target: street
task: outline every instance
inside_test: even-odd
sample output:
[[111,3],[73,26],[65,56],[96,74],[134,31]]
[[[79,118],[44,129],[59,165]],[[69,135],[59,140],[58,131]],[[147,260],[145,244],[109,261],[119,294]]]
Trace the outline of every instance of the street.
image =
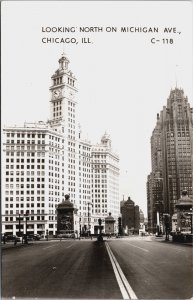
[[110,239],[103,242],[98,242],[95,240],[71,240],[34,242],[33,244],[14,248],[6,249],[2,251],[2,298],[19,298],[23,297],[28,298],[61,298],[65,299],[69,298],[82,299],[124,299],[134,298],[143,299],[190,299],[193,295],[192,251],[192,247],[180,244],[176,244],[157,239],[153,237],[131,237],[120,239]]

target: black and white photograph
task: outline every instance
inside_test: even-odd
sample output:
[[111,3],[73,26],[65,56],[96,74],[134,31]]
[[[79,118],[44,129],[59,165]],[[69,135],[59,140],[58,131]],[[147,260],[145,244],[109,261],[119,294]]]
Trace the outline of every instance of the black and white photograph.
[[192,45],[192,1],[1,1],[1,8],[1,166],[1,300],[39,299],[193,299],[193,211],[193,112],[192,89],[193,78]]

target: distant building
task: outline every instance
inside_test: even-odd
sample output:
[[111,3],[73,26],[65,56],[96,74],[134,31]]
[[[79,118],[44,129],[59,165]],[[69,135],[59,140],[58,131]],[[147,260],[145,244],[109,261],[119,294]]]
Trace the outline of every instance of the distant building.
[[133,202],[129,196],[127,201],[121,201],[121,208],[122,222],[122,226],[124,233],[132,234],[134,233],[138,233],[139,231],[140,225],[140,221],[139,206],[137,205],[135,205],[134,200]]
[[155,232],[157,220],[156,221],[158,211],[160,215],[160,221],[162,222],[163,213],[168,213],[171,217],[175,212],[175,204],[180,197],[183,190],[186,190],[189,196],[193,195],[192,189],[193,159],[193,120],[192,115],[193,111],[182,89],[176,88],[171,91],[167,102],[167,106],[164,106],[160,114],[157,115],[157,122],[151,138],[151,147],[152,169],[147,181],[148,216],[148,229]]
[[120,212],[119,189],[119,158],[117,154],[113,153],[111,145],[111,140],[109,135],[106,132],[101,139],[101,144],[93,145],[91,151],[92,180],[92,202],[93,208],[94,230],[95,234],[98,230],[98,219],[101,218],[102,222],[103,230],[105,225],[104,222],[104,217],[108,216],[110,212],[115,219],[117,227],[117,222]]
[[141,209],[139,210],[140,218],[140,223],[144,223],[144,219],[145,220],[143,211]]

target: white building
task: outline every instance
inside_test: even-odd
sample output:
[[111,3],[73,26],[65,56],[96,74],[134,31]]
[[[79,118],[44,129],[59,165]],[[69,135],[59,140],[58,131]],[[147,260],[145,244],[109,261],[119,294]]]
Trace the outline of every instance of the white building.
[[[111,144],[111,140],[109,135],[105,133],[101,139],[101,143],[94,146],[92,146],[91,160],[92,164],[92,198],[93,210],[94,228],[94,232],[97,233],[98,231],[98,219],[101,217],[103,229],[104,227],[104,219],[110,212],[113,218],[117,221],[120,211],[119,188],[119,157],[112,152]],[[116,227],[117,223],[116,221]]]
[[56,234],[57,229],[56,218],[56,206],[64,200],[64,195],[69,193],[70,199],[78,210],[80,231],[85,232],[91,231],[91,233],[97,232],[98,218],[104,219],[110,211],[116,221],[120,213],[119,192],[119,157],[112,152],[110,137],[106,134],[102,137],[101,143],[94,146],[88,141],[80,138],[76,114],[76,79],[69,69],[69,61],[63,54],[59,61],[59,66],[51,78],[52,82],[50,89],[50,117],[49,122],[25,123],[23,127],[6,127],[3,131],[2,179],[2,233],[19,234],[19,216],[21,217],[20,224],[21,232],[26,233],[26,211],[29,215],[27,219],[27,233],[33,233],[46,234],[47,230],[51,234]]
[[72,202],[78,206],[78,169],[79,165],[78,140],[78,126],[76,115],[76,95],[77,91],[76,86],[76,79],[73,74],[69,69],[69,61],[63,54],[59,61],[59,68],[55,72],[51,78],[52,80],[52,84],[50,88],[51,95],[50,106],[50,119],[49,121],[50,125],[53,129],[62,133],[64,138],[64,149],[65,153],[64,158],[64,178],[65,176],[64,187],[65,193],[68,193]]
[[45,234],[47,229],[51,235],[56,233],[56,218],[55,209],[58,203],[64,199],[64,140],[62,134],[51,129],[47,123],[40,122],[38,123],[25,123],[23,127],[8,127],[3,130],[2,177],[2,232],[10,233],[15,235],[19,233],[19,222],[18,217],[21,216],[21,232],[26,233],[26,211],[29,215],[27,221],[28,233],[34,233]]

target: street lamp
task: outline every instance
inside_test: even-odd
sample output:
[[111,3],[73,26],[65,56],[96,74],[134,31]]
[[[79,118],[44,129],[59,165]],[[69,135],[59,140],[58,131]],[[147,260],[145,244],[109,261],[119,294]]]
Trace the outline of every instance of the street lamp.
[[87,202],[88,206],[88,235],[90,235],[90,218],[89,205],[93,205],[92,204],[91,202]]
[[190,215],[190,221],[191,231],[191,235],[193,232],[192,224],[193,226],[192,221],[193,215],[192,208],[190,208],[190,213],[187,214]]
[[19,212],[19,217],[15,219],[18,220],[19,224],[18,223],[19,227],[19,231],[18,236],[21,237],[21,220],[23,220],[23,218],[22,218],[20,213]]
[[168,213],[164,213],[163,215],[164,219],[165,231],[166,236],[165,239],[168,240],[169,240],[170,225],[170,215]]
[[28,209],[26,212],[27,213],[23,215],[26,217],[26,240],[25,241],[27,245],[27,221],[29,213]]
[[81,215],[80,213],[79,222],[79,237],[81,237]]
[[98,219],[99,229],[99,234],[97,238],[98,241],[103,241],[102,232],[102,225],[101,227],[102,222],[101,218]]

